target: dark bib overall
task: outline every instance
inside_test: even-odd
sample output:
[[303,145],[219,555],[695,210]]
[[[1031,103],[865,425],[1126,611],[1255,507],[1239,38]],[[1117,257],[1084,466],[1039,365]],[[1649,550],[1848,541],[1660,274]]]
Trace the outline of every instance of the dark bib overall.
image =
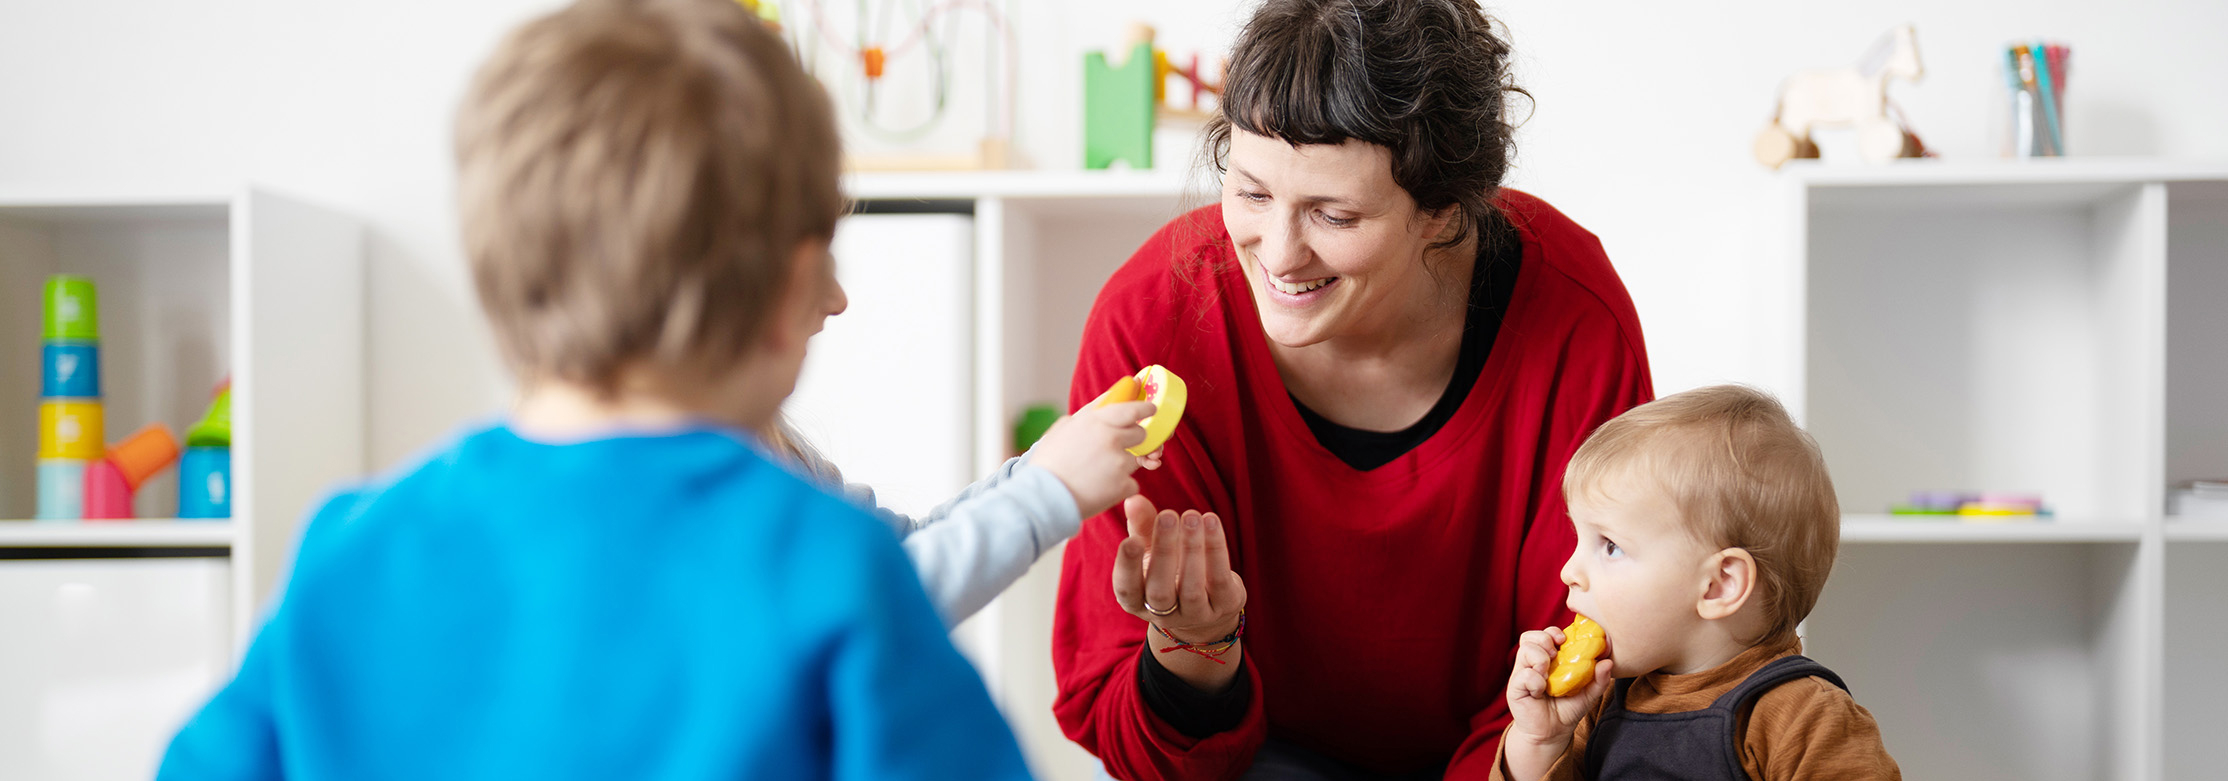
[[1589,741],[1585,757],[1586,778],[1599,781],[1640,779],[1670,781],[1748,781],[1740,760],[1739,713],[1767,691],[1783,683],[1811,676],[1820,677],[1847,691],[1847,686],[1831,671],[1807,657],[1797,655],[1780,658],[1753,673],[1703,710],[1657,714],[1628,712],[1623,705],[1633,679],[1619,679]]

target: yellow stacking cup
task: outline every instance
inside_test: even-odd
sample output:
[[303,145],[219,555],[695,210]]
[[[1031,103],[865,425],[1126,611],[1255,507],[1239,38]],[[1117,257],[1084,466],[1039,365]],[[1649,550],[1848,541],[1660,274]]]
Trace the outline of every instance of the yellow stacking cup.
[[38,459],[100,459],[105,452],[102,404],[96,400],[51,400],[40,403]]

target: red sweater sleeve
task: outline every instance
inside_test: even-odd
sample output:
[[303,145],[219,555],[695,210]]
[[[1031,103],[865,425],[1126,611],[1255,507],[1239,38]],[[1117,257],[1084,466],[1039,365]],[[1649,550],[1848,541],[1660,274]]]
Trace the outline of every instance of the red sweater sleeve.
[[[1053,709],[1066,735],[1102,760],[1111,775],[1124,779],[1229,779],[1245,771],[1267,734],[1258,666],[1245,665],[1254,690],[1243,721],[1235,729],[1200,739],[1188,737],[1161,720],[1143,701],[1136,684],[1139,649],[1148,625],[1123,611],[1112,597],[1111,574],[1116,548],[1128,533],[1120,508],[1087,520],[1077,538],[1066,545],[1056,608],[1052,655],[1060,692]],[[1143,245],[1102,292],[1087,321],[1071,390],[1071,409],[1096,397],[1115,381],[1149,364],[1168,363],[1167,350],[1182,329],[1172,326],[1200,312],[1181,298],[1207,293],[1175,279],[1171,238],[1214,227],[1199,224],[1201,213],[1175,221]],[[1165,447],[1162,469],[1137,473],[1142,493],[1163,509],[1229,510],[1229,490],[1193,440],[1181,428]]]

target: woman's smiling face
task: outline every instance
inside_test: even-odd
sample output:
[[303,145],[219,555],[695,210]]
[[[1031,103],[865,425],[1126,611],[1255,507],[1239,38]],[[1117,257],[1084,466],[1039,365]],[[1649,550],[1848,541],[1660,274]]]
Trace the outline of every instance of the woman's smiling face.
[[1419,211],[1413,198],[1393,179],[1389,149],[1350,139],[1342,143],[1294,146],[1283,141],[1232,128],[1222,196],[1222,216],[1253,293],[1264,330],[1271,341],[1285,347],[1303,347],[1342,337],[1372,337],[1386,333],[1441,288],[1425,267],[1424,254],[1458,208],[1436,216]]

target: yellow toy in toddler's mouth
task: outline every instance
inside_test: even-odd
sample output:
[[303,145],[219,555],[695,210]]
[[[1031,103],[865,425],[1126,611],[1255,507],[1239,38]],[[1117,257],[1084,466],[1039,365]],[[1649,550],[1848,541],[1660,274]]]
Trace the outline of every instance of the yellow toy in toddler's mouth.
[[1160,365],[1150,365],[1133,376],[1122,378],[1092,406],[1098,406],[1131,401],[1149,401],[1156,405],[1155,413],[1140,424],[1146,431],[1145,441],[1127,450],[1134,455],[1144,456],[1158,449],[1170,438],[1181,419],[1186,405],[1187,392],[1185,383],[1181,378]]
[[1565,632],[1565,640],[1558,650],[1556,662],[1548,677],[1548,692],[1551,697],[1562,697],[1586,687],[1593,679],[1597,660],[1606,647],[1606,637],[1603,628],[1584,615],[1577,615]]

